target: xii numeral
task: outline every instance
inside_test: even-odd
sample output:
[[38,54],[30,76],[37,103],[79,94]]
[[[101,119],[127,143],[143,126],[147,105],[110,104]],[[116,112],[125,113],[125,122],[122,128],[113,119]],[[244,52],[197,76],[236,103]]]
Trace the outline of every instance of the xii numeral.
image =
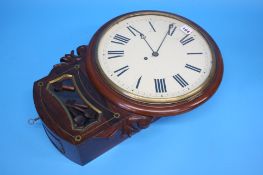
[[114,39],[110,42],[114,43],[124,45],[128,43],[130,39],[124,36],[117,34],[112,38]]
[[166,85],[164,77],[163,79],[154,79],[156,93],[162,93],[167,92]]
[[118,51],[108,51],[108,59],[116,58],[119,57],[123,57],[124,55],[124,51],[122,50]]
[[187,34],[187,35],[183,37],[180,41],[181,44],[184,45],[185,45],[195,40],[193,37],[189,37],[189,34]]

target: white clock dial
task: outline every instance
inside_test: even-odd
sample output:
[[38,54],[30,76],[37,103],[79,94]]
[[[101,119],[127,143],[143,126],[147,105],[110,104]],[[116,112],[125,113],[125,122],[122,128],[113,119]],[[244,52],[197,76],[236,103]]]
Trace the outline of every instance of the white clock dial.
[[188,24],[183,20],[174,17],[162,15],[150,14],[146,15],[131,16],[119,21],[114,22],[104,31],[97,44],[97,63],[102,73],[114,88],[118,91],[132,97],[146,101],[171,101],[187,95],[204,85],[211,75],[211,71],[214,63],[210,46],[205,38],[195,27]]

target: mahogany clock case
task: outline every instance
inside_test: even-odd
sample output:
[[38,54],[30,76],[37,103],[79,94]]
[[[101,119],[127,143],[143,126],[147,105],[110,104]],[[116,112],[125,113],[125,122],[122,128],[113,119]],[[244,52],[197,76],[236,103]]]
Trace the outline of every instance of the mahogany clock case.
[[35,82],[33,90],[35,106],[40,117],[43,122],[44,129],[48,137],[52,143],[60,152],[71,160],[81,165],[83,165],[97,157],[109,149],[141,129],[147,127],[154,119],[151,117],[142,116],[138,117],[124,110],[119,109],[96,91],[86,74],[84,60],[87,48],[87,46],[80,46],[77,50],[77,55],[75,55],[73,51],[60,59],[61,63],[55,65],[49,75]]
[[[136,11],[138,12],[133,12],[119,16],[111,20],[101,27],[95,34],[91,40],[89,44],[89,49],[87,53],[87,57],[85,58],[86,66],[86,71],[95,87],[99,92],[113,103],[122,108],[126,110],[139,115],[159,116],[170,116],[179,114],[193,109],[208,100],[216,91],[222,79],[223,71],[223,64],[222,57],[220,51],[218,47],[210,35],[203,29],[195,23],[181,16],[170,13],[158,11]],[[131,98],[120,92],[115,90],[112,86],[107,80],[100,69],[98,65],[97,58],[97,51],[98,43],[100,39],[103,35],[107,29],[117,22],[133,16],[137,16],[139,15],[161,15],[174,18],[184,22],[188,25],[200,32],[207,41],[213,53],[214,61],[215,61],[213,73],[208,84],[196,94],[186,99],[177,102],[171,103],[148,103],[139,101]]]
[[198,95],[184,101],[168,104],[157,104],[143,103],[127,97],[117,92],[107,84],[97,67],[94,55],[97,42],[97,40],[104,30],[116,20],[120,19],[128,15],[136,15],[139,13],[161,13],[154,11],[142,11],[123,15],[108,22],[97,31],[88,46],[84,45],[77,48],[77,54],[72,51],[61,58],[59,64],[55,65],[49,74],[45,77],[35,82],[33,88],[34,102],[38,113],[43,123],[44,128],[49,138],[54,145],[60,152],[71,160],[81,165],[83,165],[94,159],[127,138],[145,128],[155,121],[161,116],[175,115],[190,110],[204,102],[214,94],[219,85],[222,78],[223,66],[221,55],[219,50],[212,38],[202,29],[192,22],[182,17],[179,18],[185,20],[190,24],[202,32],[213,48],[216,60],[216,66],[214,75],[209,85],[201,92]]

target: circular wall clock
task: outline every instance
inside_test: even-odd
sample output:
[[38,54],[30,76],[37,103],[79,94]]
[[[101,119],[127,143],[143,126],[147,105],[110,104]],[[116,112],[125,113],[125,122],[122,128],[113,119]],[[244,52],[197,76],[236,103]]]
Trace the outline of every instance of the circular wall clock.
[[88,45],[84,45],[77,48],[77,54],[72,51],[61,58],[60,63],[54,66],[49,75],[39,80],[34,83],[34,102],[47,135],[56,148],[67,157],[78,164],[83,165],[97,157],[122,141],[148,126],[161,117],[172,116],[191,110],[208,100],[216,91],[221,81],[223,72],[223,61],[219,50],[216,44],[206,31],[193,22],[183,17],[171,13],[156,11],[139,11],[122,15],[111,20],[101,27],[95,34]]
[[223,67],[221,55],[219,50],[212,38],[201,27],[189,20],[180,16],[166,12],[152,11],[141,11],[123,15],[110,21],[101,28],[95,35],[91,41],[86,61],[87,71],[97,89],[114,103],[129,111],[144,115],[161,116],[165,116],[174,115],[192,109],[207,100],[216,90],[220,83],[222,77]]

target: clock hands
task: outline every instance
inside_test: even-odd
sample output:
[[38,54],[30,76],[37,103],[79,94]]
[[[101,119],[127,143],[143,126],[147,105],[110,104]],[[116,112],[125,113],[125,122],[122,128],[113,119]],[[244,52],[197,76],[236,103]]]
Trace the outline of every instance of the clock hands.
[[157,50],[155,52],[149,43],[146,39],[146,36],[142,33],[136,29],[134,27],[130,26],[127,27],[134,36],[135,36],[135,33],[133,32],[137,32],[140,36],[142,40],[143,39],[146,42],[147,46],[151,49],[152,53],[152,56],[156,57],[159,56],[159,53],[158,53],[166,38],[167,38],[167,34],[168,35],[172,36],[176,28],[177,27],[173,24],[169,24],[168,30],[165,35],[159,46]]
[[158,53],[165,40],[167,36],[168,35],[172,36],[172,35],[174,32],[176,28],[176,26],[174,29],[174,24],[170,24],[168,30],[163,39],[161,42],[161,43],[158,48],[157,51],[152,53],[153,57],[154,56],[156,57],[160,54]]
[[158,51],[159,51],[162,45],[166,38],[168,34],[168,32],[167,32],[164,37],[156,52],[156,55],[159,55]]
[[[136,32],[140,35],[141,39],[143,39],[151,50],[153,53],[154,51],[147,40],[146,41],[146,36],[142,33],[133,27],[131,26],[128,27],[128,28],[131,32],[131,33],[135,35],[131,30],[132,29]],[[129,29],[130,27],[131,29]]]

